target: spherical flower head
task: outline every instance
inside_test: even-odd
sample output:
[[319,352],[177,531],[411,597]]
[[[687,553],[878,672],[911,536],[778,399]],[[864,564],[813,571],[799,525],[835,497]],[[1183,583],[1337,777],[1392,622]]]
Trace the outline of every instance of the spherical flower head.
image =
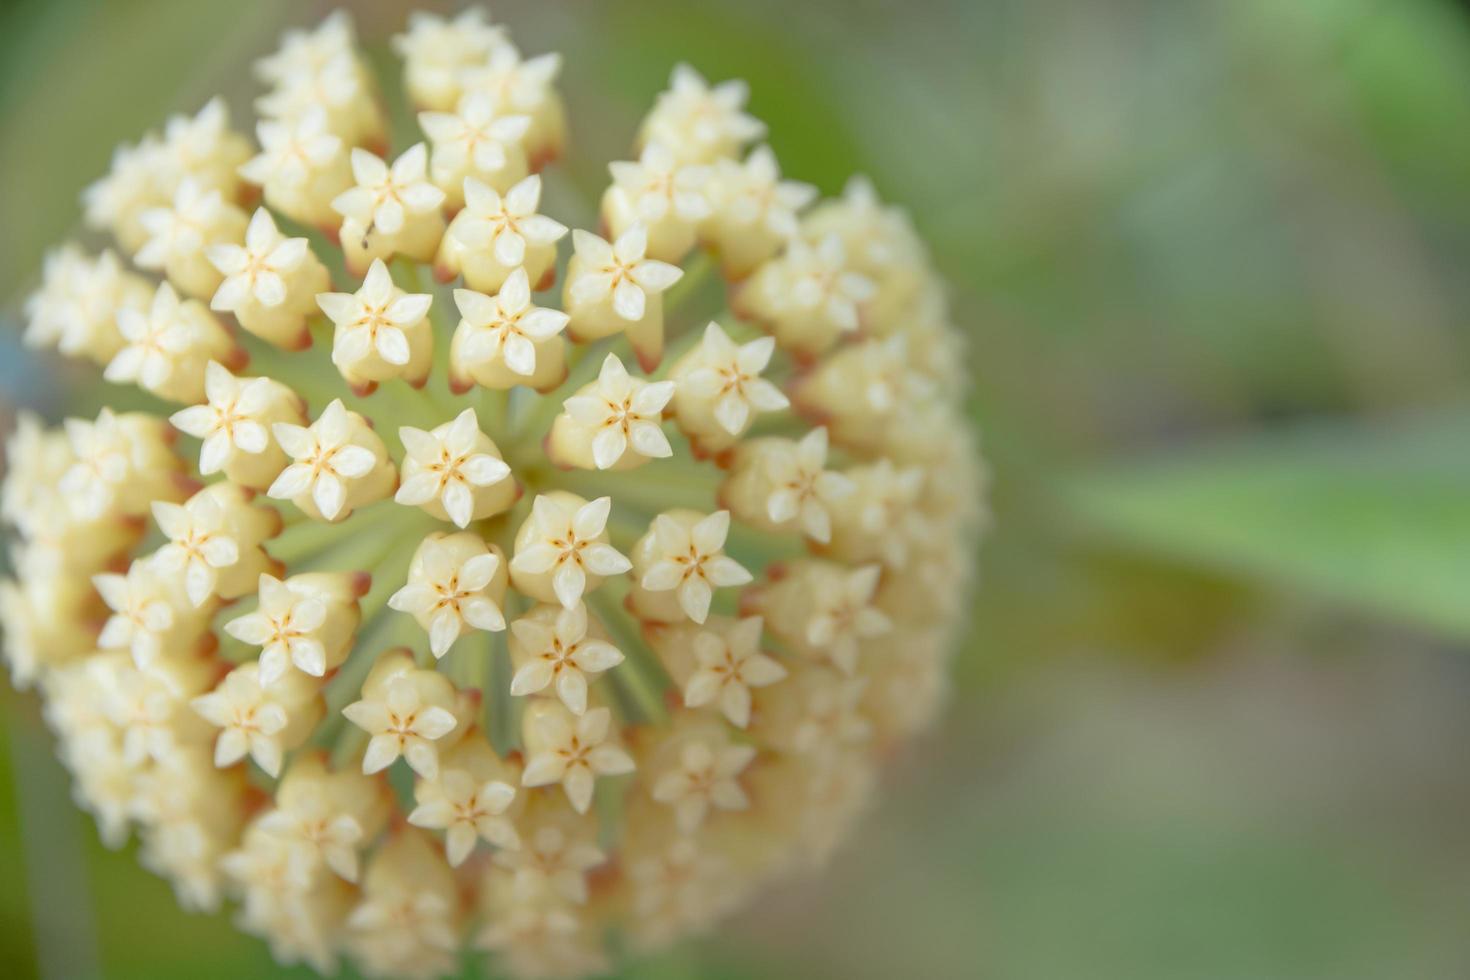
[[512,582],[519,591],[545,602],[558,602],[565,608],[574,608],[586,593],[596,588],[606,576],[623,574],[632,567],[629,560],[608,543],[606,526],[611,507],[611,498],[601,497],[589,502],[570,494],[560,493],[554,495],[538,495],[533,502],[531,514],[517,533],[515,551],[510,565]]
[[[654,620],[677,621],[686,617],[696,623],[702,623],[707,619],[715,588],[745,585],[753,580],[750,572],[723,552],[730,525],[730,512],[722,510],[706,515],[690,511],[673,511],[658,515],[634,549],[634,570],[638,584],[634,596],[644,613]],[[671,596],[677,605],[668,601]]]
[[533,174],[517,182],[502,194],[494,187],[471,176],[463,180],[464,207],[450,222],[436,260],[436,274],[446,281],[461,273],[470,289],[490,293],[498,291],[519,269],[536,289],[549,288],[554,275],[555,243],[567,234],[568,227],[540,213],[541,177]]
[[541,606],[512,623],[510,652],[515,671],[509,689],[514,697],[550,691],[576,716],[586,714],[588,682],[623,662],[624,655],[605,638],[605,630],[589,618],[585,603],[573,607]]
[[427,149],[423,143],[417,143],[402,154],[390,166],[381,158],[361,148],[353,148],[351,155],[351,168],[356,185],[338,195],[331,205],[344,218],[340,233],[349,268],[360,272],[372,259],[385,259],[400,253],[420,262],[431,260],[444,228],[444,219],[440,209],[445,199],[444,191],[427,181]]
[[637,766],[627,751],[612,741],[610,709],[603,707],[590,709],[580,716],[576,716],[560,703],[538,700],[525,710],[524,733],[528,756],[521,783],[528,787],[560,784],[573,808],[579,813],[587,813],[591,805],[595,781],[599,777],[617,776],[632,772]]
[[442,190],[449,207],[454,210],[464,205],[463,187],[465,180],[474,178],[498,190],[506,190],[527,175],[526,157],[521,142],[531,125],[530,116],[502,113],[491,95],[482,91],[471,91],[461,97],[454,113],[421,112],[418,122],[433,146],[430,170],[434,184]]
[[[785,177],[745,107],[743,83],[710,84],[682,65],[636,136],[631,161],[576,160],[576,174],[602,173],[600,235],[562,224],[540,174],[568,147],[557,54],[525,55],[480,11],[447,18],[416,14],[394,45],[420,133],[390,133],[376,57],[365,56],[346,13],[287,36],[261,63],[255,153],[215,100],[118,150],[109,173],[84,193],[87,225],[113,237],[117,251],[54,250],[26,310],[25,343],[81,357],[154,397],[103,386],[101,414],[50,429],[27,417],[7,444],[0,517],[15,533],[12,580],[0,582],[0,631],[13,677],[39,691],[78,799],[113,846],[137,831],[140,857],[192,909],[238,902],[237,924],[267,941],[278,961],[385,976],[438,976],[461,968],[466,945],[492,950],[508,975],[584,977],[609,970],[608,948],[650,950],[713,926],[763,884],[829,858],[875,791],[877,766],[940,711],[948,652],[962,624],[987,478],[967,426],[963,344],[932,262],[906,216],[858,179],[835,201]],[[725,290],[718,324],[695,310]],[[331,321],[331,347],[310,343]]]
[[669,147],[681,160],[709,163],[717,158],[734,156],[743,145],[764,135],[765,125],[743,111],[748,95],[748,86],[741,80],[730,80],[712,86],[692,67],[681,63],[673,68],[669,89],[662,93],[640,128],[640,140],[645,144],[657,141]]
[[436,658],[443,657],[464,632],[471,630],[501,631],[507,625],[500,607],[506,588],[505,564],[501,555],[491,550],[476,535],[467,534],[432,535],[420,545],[411,564],[408,582],[388,599],[390,608],[413,615],[428,631],[431,651]]
[[615,468],[628,469],[652,460],[672,457],[673,449],[661,426],[663,412],[675,393],[674,381],[647,382],[632,377],[617,356],[610,353],[603,363],[596,381],[584,387],[564,402],[564,412],[555,420],[548,445],[548,452],[552,459],[564,465],[603,470]]
[[311,516],[330,522],[344,519],[357,507],[385,497],[391,492],[395,480],[386,447],[361,416],[346,409],[340,400],[333,400],[317,420],[307,427],[289,423],[273,423],[272,432],[275,440],[293,461],[275,479],[266,493],[272,498],[291,501]]
[[567,375],[564,343],[560,336],[569,319],[566,313],[533,305],[526,269],[518,267],[509,276],[494,297],[466,289],[455,289],[454,299],[462,317],[451,345],[451,378],[461,377],[457,386],[466,389],[473,383],[500,390],[521,384],[541,391],[559,386]]
[[446,518],[464,529],[470,522],[505,510],[518,495],[508,465],[501,459],[494,443],[481,432],[474,409],[470,408],[460,413],[453,422],[443,424],[430,432],[405,426],[398,431],[406,452],[401,480],[394,499],[400,504],[422,507],[436,517]]
[[335,324],[332,359],[348,383],[367,392],[380,381],[401,377],[416,385],[422,385],[430,366],[434,338],[426,317],[432,304],[432,295],[407,293],[395,286],[383,259],[374,259],[359,290],[355,294],[323,293],[317,295],[316,302]]

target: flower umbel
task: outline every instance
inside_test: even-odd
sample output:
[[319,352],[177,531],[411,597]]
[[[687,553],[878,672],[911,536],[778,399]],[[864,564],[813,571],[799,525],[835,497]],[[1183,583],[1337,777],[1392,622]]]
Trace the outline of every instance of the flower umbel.
[[[113,248],[55,250],[26,309],[25,340],[102,368],[110,407],[49,429],[28,415],[8,442],[0,517],[15,530],[15,580],[0,581],[4,652],[17,685],[38,688],[80,801],[114,847],[137,831],[143,860],[193,909],[237,901],[239,927],[266,938],[275,957],[331,974],[344,956],[368,976],[436,977],[459,969],[470,946],[512,976],[589,976],[609,969],[609,949],[651,949],[711,927],[766,883],[830,856],[873,794],[878,763],[937,713],[983,517],[984,473],[964,419],[960,337],[915,230],[861,178],[836,200],[785,178],[738,81],[711,82],[680,65],[617,163],[579,161],[576,173],[606,173],[598,230],[566,226],[565,181],[542,179],[569,145],[557,54],[527,55],[481,10],[448,18],[416,13],[393,43],[403,74],[380,79],[345,12],[288,35],[255,69],[263,84],[253,145],[217,100],[122,149],[84,196],[85,219]],[[402,83],[413,110],[391,131],[380,89]]]

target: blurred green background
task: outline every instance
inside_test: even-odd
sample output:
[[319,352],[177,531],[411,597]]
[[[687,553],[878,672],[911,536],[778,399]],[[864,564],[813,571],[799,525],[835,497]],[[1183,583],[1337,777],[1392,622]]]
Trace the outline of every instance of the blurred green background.
[[[716,78],[744,76],[785,170],[835,193],[853,169],[869,172],[885,196],[908,205],[954,289],[957,317],[971,338],[975,416],[995,471],[995,529],[983,548],[981,587],[947,718],[888,779],[880,807],[828,875],[781,890],[707,940],[630,970],[645,979],[782,977],[1163,980],[1453,980],[1470,969],[1470,334],[1470,11],[1448,0],[787,0],[498,3],[491,9],[527,51],[562,50],[576,148],[570,177],[592,190],[678,59]],[[12,322],[46,247],[78,228],[77,190],[106,168],[111,146],[222,91],[241,119],[255,90],[246,69],[286,24],[314,23],[329,5],[297,2],[21,0],[0,7],[0,304]],[[5,977],[222,978],[274,975],[265,949],[218,918],[186,916],[129,852],[108,853],[72,806],[32,697],[0,693],[0,961]],[[0,330],[0,413],[29,404],[55,418],[81,374],[22,353],[11,328]],[[395,3],[353,4],[362,36],[381,43],[406,16]]]

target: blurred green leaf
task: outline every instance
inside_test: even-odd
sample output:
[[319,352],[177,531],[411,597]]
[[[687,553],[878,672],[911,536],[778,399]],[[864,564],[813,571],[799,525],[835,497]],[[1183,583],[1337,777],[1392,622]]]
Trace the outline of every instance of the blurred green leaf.
[[1470,636],[1470,546],[1470,414],[1452,414],[1376,426],[1315,424],[1272,436],[1260,436],[1163,460],[1131,463],[1080,478],[1064,492],[1068,503],[1089,527],[1128,543],[1185,562],[1312,593],[1455,636]]

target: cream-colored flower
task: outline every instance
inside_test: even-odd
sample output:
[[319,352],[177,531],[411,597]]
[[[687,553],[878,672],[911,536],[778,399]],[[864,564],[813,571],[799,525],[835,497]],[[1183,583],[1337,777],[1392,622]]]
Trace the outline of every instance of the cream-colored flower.
[[202,299],[212,296],[223,278],[206,257],[208,246],[243,241],[248,220],[244,212],[224,198],[218,190],[205,188],[190,178],[178,186],[170,206],[144,210],[139,219],[149,238],[133,257],[141,268],[165,272],[171,283],[187,294]]
[[195,115],[177,114],[167,120],[157,149],[155,181],[161,188],[176,188],[191,179],[203,189],[218,191],[227,200],[237,199],[239,188],[238,167],[251,155],[247,137],[230,129],[228,108],[224,100],[217,96],[208,101]]
[[673,808],[678,829],[685,834],[693,834],[704,821],[710,808],[729,811],[743,810],[749,807],[749,800],[738,779],[739,775],[756,757],[756,748],[748,745],[732,745],[721,735],[702,734],[678,740],[670,748],[676,750],[674,759],[662,769],[653,773],[650,794],[657,801]]
[[510,652],[515,671],[509,688],[512,696],[525,696],[552,688],[562,703],[575,715],[584,715],[587,709],[587,690],[589,682],[622,662],[623,654],[607,640],[603,628],[590,620],[584,603],[573,607],[539,606],[511,624]]
[[527,161],[520,142],[531,126],[530,116],[502,113],[491,94],[473,90],[462,95],[454,112],[421,112],[418,117],[420,126],[433,146],[429,168],[433,183],[443,191],[448,208],[456,209],[464,205],[464,182],[473,177],[499,191],[506,191],[527,175]]
[[865,565],[854,568],[823,561],[804,560],[792,563],[785,577],[765,589],[757,598],[757,605],[765,612],[767,625],[774,634],[808,657],[833,662],[845,675],[852,676],[857,671],[860,642],[885,634],[893,628],[891,620],[875,606],[874,599],[882,572],[881,565]]
[[100,649],[127,649],[140,669],[150,669],[161,658],[183,657],[195,652],[195,646],[205,633],[213,607],[196,608],[189,600],[180,581],[159,568],[155,562],[139,559],[130,564],[126,574],[106,573],[95,575],[92,580],[103,601],[111,611],[96,642]]
[[[749,583],[753,577],[744,567],[723,553],[730,524],[730,512],[722,510],[706,515],[691,511],[670,511],[655,517],[648,532],[638,541],[633,554],[633,567],[639,585],[634,595],[640,613],[654,619],[676,621],[685,617],[699,624],[706,620],[715,588],[738,586]],[[676,599],[676,606],[668,602],[669,597]]]
[[71,512],[82,519],[95,520],[111,516],[140,516],[148,512],[154,500],[180,500],[185,496],[177,478],[183,463],[172,451],[165,421],[142,413],[117,414],[104,407],[93,422],[69,418],[63,423],[73,458],[57,485]]
[[114,149],[108,173],[87,187],[82,196],[86,222],[91,228],[111,233],[122,250],[131,255],[144,245],[151,236],[141,223],[141,214],[150,208],[166,204],[169,196],[159,186],[162,151],[160,142],[155,134],[150,133],[135,145],[123,144]]
[[441,210],[446,194],[427,179],[427,150],[424,143],[417,143],[397,158],[390,167],[383,159],[361,148],[352,149],[351,166],[356,184],[336,197],[331,206],[345,218],[339,232],[349,268],[360,273],[373,259],[387,259],[400,254],[422,263],[432,260],[446,225]]
[[700,237],[717,249],[726,275],[732,279],[743,279],[762,262],[773,257],[785,243],[797,235],[799,230],[798,214],[817,197],[817,189],[809,184],[782,179],[774,153],[764,144],[752,151],[742,164],[731,159],[717,162],[709,190],[714,212],[701,226]]
[[408,582],[388,599],[391,608],[412,615],[428,630],[431,651],[436,658],[441,658],[467,629],[497,631],[505,629],[506,623],[500,608],[506,586],[506,576],[501,555],[490,549],[477,534],[464,533],[452,535],[431,535],[420,544],[411,563]]
[[359,852],[371,843],[386,822],[388,810],[383,784],[350,769],[330,770],[322,753],[303,753],[296,756],[276,787],[274,807],[260,816],[257,825],[262,833],[287,846],[291,877],[297,880],[314,880],[323,866],[347,883],[358,881]]
[[237,377],[217,362],[211,361],[205,365],[204,383],[207,402],[180,410],[170,417],[170,422],[181,431],[202,441],[198,471],[205,476],[221,472],[234,483],[254,489],[267,489],[287,464],[287,455],[271,437],[271,426],[279,421],[303,425],[307,421],[301,399],[286,386],[270,378]]
[[596,845],[595,824],[591,826],[581,819],[559,819],[564,812],[567,817],[574,816],[564,810],[539,823],[532,833],[523,836],[518,849],[498,851],[494,856],[494,864],[513,873],[512,896],[517,905],[534,906],[549,896],[560,903],[586,904],[588,897],[587,872],[607,862],[607,857]]
[[827,429],[819,426],[797,441],[780,438],[754,440],[739,447],[721,497],[741,519],[771,531],[798,530],[813,541],[824,545],[831,541],[835,508],[855,493],[856,485],[847,475],[825,469],[828,450]]
[[589,502],[572,494],[558,492],[537,496],[533,502],[532,512],[517,533],[514,556],[510,564],[512,582],[519,591],[544,602],[560,602],[564,608],[576,607],[585,593],[595,589],[605,576],[622,574],[632,567],[628,559],[607,543],[606,524],[610,513],[611,499],[605,496]]
[[801,238],[791,239],[783,253],[759,266],[738,295],[736,309],[766,324],[782,347],[808,359],[831,349],[841,335],[857,331],[861,323],[861,306],[874,295],[873,281],[850,268],[841,239],[829,234],[814,245]]
[[632,468],[654,459],[672,456],[673,450],[661,426],[663,412],[675,393],[675,381],[647,382],[631,376],[616,355],[608,353],[595,380],[564,401],[564,410],[554,422],[548,445],[549,456],[559,464],[591,469]]
[[428,318],[433,295],[408,293],[396,286],[383,259],[374,258],[357,293],[322,293],[315,296],[316,303],[335,325],[332,360],[349,384],[368,392],[380,381],[401,377],[413,385],[422,385],[430,370],[433,346],[433,330]]
[[210,261],[225,278],[209,302],[212,310],[232,313],[244,329],[276,345],[290,349],[301,349],[311,344],[306,320],[317,311],[316,294],[329,288],[329,273],[313,253],[305,238],[287,238],[281,234],[267,209],[261,208],[254,213],[247,228],[243,246],[232,243],[211,245],[205,251]]
[[421,831],[400,827],[375,851],[364,877],[361,900],[349,916],[350,944],[359,965],[367,972],[387,976],[438,977],[454,972],[459,944],[459,897],[453,873],[436,848]]
[[661,294],[682,277],[682,270],[671,264],[646,257],[648,240],[646,227],[639,222],[629,227],[611,243],[589,232],[573,229],[574,255],[568,267],[563,301],[570,318],[568,333],[576,340],[583,342],[626,331],[645,371],[654,368],[663,354],[663,315]]
[[740,728],[748,727],[751,710],[751,688],[766,687],[785,678],[788,672],[780,663],[759,649],[764,620],[757,616],[738,619],[722,629],[706,628],[695,635],[692,646],[696,666],[683,688],[684,704],[692,709],[714,704],[730,722]]
[[247,492],[229,483],[219,483],[201,490],[182,505],[158,500],[152,506],[153,518],[168,541],[152,558],[155,567],[166,575],[181,575],[185,592],[194,607],[202,606],[211,595],[230,600],[252,592],[260,575],[273,564],[260,545],[279,530],[280,518],[275,511],[251,506]]
[[730,80],[711,86],[693,67],[680,63],[673,69],[669,89],[659,95],[654,107],[642,123],[639,134],[641,143],[660,142],[666,145],[682,160],[707,163],[723,157],[734,157],[745,144],[765,134],[765,125],[743,111],[748,95],[748,86],[741,80]]
[[518,846],[518,838],[513,825],[504,815],[516,797],[515,787],[496,778],[478,784],[470,773],[459,769],[443,769],[436,780],[420,782],[418,805],[408,815],[408,823],[427,829],[440,829],[446,831],[446,856],[451,866],[459,867],[469,855],[479,838],[497,846],[511,849]]
[[386,144],[386,122],[368,66],[358,50],[350,16],[341,9],[328,16],[316,30],[293,29],[284,33],[280,50],[255,62],[256,74],[274,87],[254,103],[261,117],[292,122],[317,107],[326,110],[328,130],[352,146]]
[[455,713],[456,700],[454,687],[446,677],[432,670],[417,669],[406,655],[390,653],[379,660],[363,686],[362,699],[345,707],[342,712],[346,718],[371,736],[362,763],[363,773],[371,774],[388,768],[401,754],[415,772],[427,780],[437,778],[439,761],[437,743],[456,731],[461,723]]
[[388,496],[396,479],[385,446],[361,416],[346,410],[339,399],[331,402],[319,418],[308,427],[287,423],[273,423],[272,430],[275,440],[293,461],[273,482],[267,492],[271,498],[290,500],[310,515],[328,521],[345,519],[355,508]]
[[673,412],[678,425],[707,452],[722,450],[732,445],[749,429],[758,413],[780,411],[789,407],[789,400],[775,385],[759,376],[768,367],[775,348],[774,338],[762,337],[737,345],[717,322],[710,321],[699,345],[678,360],[670,373],[677,386],[673,402]]
[[321,677],[344,662],[360,617],[358,584],[348,574],[307,573],[283,581],[264,573],[258,581],[259,605],[256,611],[227,622],[223,628],[229,635],[249,645],[260,647],[260,682],[271,687],[292,667],[314,677]]
[[303,744],[325,712],[319,700],[319,684],[303,674],[293,672],[269,687],[261,683],[259,664],[251,662],[235,667],[213,690],[192,699],[190,707],[206,721],[220,730],[214,749],[214,764],[221,768],[234,766],[248,754],[264,772],[273,777],[279,776],[284,753]]
[[105,250],[93,259],[71,244],[49,252],[44,263],[41,287],[26,299],[27,326],[23,338],[27,346],[42,347],[54,346],[64,355],[86,357],[105,367],[125,342],[117,327],[117,313],[123,309],[147,310],[155,292],[149,281],[126,270],[114,251]]
[[468,407],[452,421],[439,426],[430,432],[410,427],[400,427],[399,434],[406,451],[399,487],[394,498],[400,504],[420,507],[437,517],[447,518],[460,527],[508,508],[518,494],[510,475],[510,468],[500,457],[495,444],[481,432],[475,410]]
[[494,187],[468,176],[463,183],[464,207],[451,220],[436,259],[436,273],[444,281],[462,273],[469,288],[487,293],[497,291],[517,269],[523,269],[529,283],[540,289],[550,288],[555,272],[556,242],[567,234],[567,226],[538,213],[542,179],[535,173],[517,182],[502,195]]
[[533,306],[526,270],[518,267],[505,280],[495,297],[460,288],[453,293],[462,318],[453,337],[451,349],[451,382],[467,390],[471,382],[499,390],[521,384],[541,391],[560,385],[567,375],[564,343],[560,335],[569,320],[564,312]]
[[712,214],[708,188],[713,172],[707,166],[679,161],[668,147],[658,142],[649,142],[644,146],[638,161],[615,161],[608,165],[613,182],[602,198],[601,213],[605,224],[616,237],[636,223],[642,223],[647,231],[649,257],[677,263],[694,247],[696,227]]
[[238,351],[226,330],[202,304],[194,300],[181,300],[167,281],[159,285],[147,310],[125,307],[117,312],[117,325],[125,343],[107,366],[103,377],[115,383],[134,383],[161,398],[186,404],[201,401],[205,396],[205,367],[211,361],[229,362],[238,360]]
[[531,171],[538,171],[559,155],[566,141],[565,110],[560,96],[552,85],[561,68],[561,56],[553,52],[525,59],[513,44],[507,42],[493,47],[485,64],[463,69],[458,76],[464,93],[486,92],[508,111],[530,117],[532,123],[522,141]]
[[531,787],[560,783],[572,807],[579,813],[586,813],[591,805],[595,781],[598,777],[622,775],[635,770],[634,759],[611,739],[611,714],[609,708],[591,708],[579,717],[557,702],[537,699],[526,709],[523,726],[527,757],[521,784]]
[[414,104],[420,108],[447,111],[455,105],[461,92],[460,75],[465,70],[483,65],[496,48],[508,43],[504,29],[489,22],[487,12],[481,7],[468,7],[452,18],[416,10],[408,15],[408,30],[392,37],[393,50],[403,59],[405,88]]
[[265,201],[270,207],[299,222],[325,228],[336,228],[341,218],[332,207],[332,201],[354,184],[347,148],[340,137],[328,130],[328,117],[324,107],[317,105],[309,108],[298,117],[287,121],[264,119],[257,124],[257,137],[261,145],[261,152],[239,168],[241,176],[262,188]]

